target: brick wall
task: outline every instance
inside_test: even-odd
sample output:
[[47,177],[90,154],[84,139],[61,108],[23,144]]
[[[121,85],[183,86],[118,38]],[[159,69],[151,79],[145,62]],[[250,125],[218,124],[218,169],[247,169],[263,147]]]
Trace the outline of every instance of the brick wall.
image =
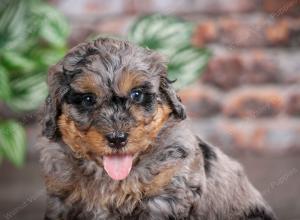
[[213,143],[229,149],[248,149],[260,152],[273,152],[278,153],[299,151],[300,147],[300,6],[300,0],[177,0],[63,0],[51,0],[52,4],[59,8],[68,18],[72,26],[71,45],[77,44],[91,34],[101,33],[120,34],[125,34],[133,20],[140,14],[156,12],[178,15],[197,23],[192,41],[195,45],[208,47],[212,49],[214,55],[197,83],[181,91],[180,94],[194,123],[195,130],[208,140]]

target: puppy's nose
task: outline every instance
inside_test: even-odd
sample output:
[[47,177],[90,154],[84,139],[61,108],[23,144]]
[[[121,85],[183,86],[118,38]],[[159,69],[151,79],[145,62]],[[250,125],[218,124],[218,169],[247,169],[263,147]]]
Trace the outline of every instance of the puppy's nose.
[[127,143],[127,140],[128,134],[124,132],[114,132],[110,133],[106,135],[106,140],[107,138],[110,147],[112,148],[116,148],[116,149],[124,147]]

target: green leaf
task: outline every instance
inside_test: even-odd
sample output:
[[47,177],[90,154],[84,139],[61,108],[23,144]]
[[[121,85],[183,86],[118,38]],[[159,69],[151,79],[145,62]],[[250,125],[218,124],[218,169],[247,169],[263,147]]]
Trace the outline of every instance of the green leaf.
[[8,106],[17,111],[29,111],[35,109],[43,102],[47,92],[47,87],[45,81],[45,74],[49,66],[57,62],[66,52],[67,39],[69,32],[69,27],[64,17],[56,10],[43,1],[39,0],[30,0],[26,1],[20,0],[5,0],[5,4],[0,4],[0,90],[0,99],[4,100]]
[[40,4],[33,8],[33,14],[34,12],[36,18],[40,18],[41,20],[40,24],[38,24],[40,28],[40,37],[50,44],[51,46],[59,48],[65,47],[66,43],[66,38],[68,37],[69,31],[69,27],[64,17],[58,11],[51,7],[45,4]]
[[1,48],[6,49],[19,49],[26,45],[26,41],[28,33],[26,27],[27,25],[25,17],[28,9],[28,5],[25,1],[15,0],[9,0],[2,4],[0,8],[0,44]]
[[26,139],[25,132],[23,128],[19,123],[12,121],[8,121],[4,122],[0,122],[0,145],[1,153],[2,151],[4,157],[11,161],[12,163],[18,167],[22,166],[24,162],[26,145]]
[[4,67],[0,66],[0,99],[5,100],[3,101],[9,100],[11,93],[9,84],[8,73],[5,69]]
[[208,61],[211,56],[211,52],[205,49],[196,48],[190,45],[183,48],[179,48],[170,58],[168,69],[168,75],[171,80],[177,79],[173,86],[177,89],[179,89],[192,83],[198,78],[200,73],[202,72]]
[[161,51],[168,51],[172,50],[175,46],[180,48],[190,44],[190,38],[195,24],[188,22],[173,16],[158,15],[157,14],[153,15],[150,15],[139,18],[133,25],[129,32],[128,39],[144,47]]
[[32,73],[36,67],[36,63],[32,60],[25,56],[17,52],[9,51],[5,51],[2,55],[2,62],[6,67],[7,69],[19,74],[26,73]]
[[194,27],[193,23],[185,21],[176,17],[172,16],[159,15],[155,14],[156,15],[150,15],[139,18],[134,24],[130,30],[129,35],[129,39],[143,47],[152,49],[162,53],[169,58],[168,69],[169,77],[172,79],[178,79],[174,85],[177,89],[181,88],[191,83],[197,79],[207,63],[211,53],[208,50],[194,47],[191,43],[191,38]]
[[35,60],[35,61],[40,69],[40,70],[44,70],[50,66],[56,63],[65,55],[65,51],[64,49],[40,48],[36,48],[36,49],[32,51],[31,56],[32,59]]
[[30,111],[35,109],[39,107],[39,106],[45,99],[48,93],[48,89],[45,80],[45,76],[41,74],[37,74],[32,76],[24,78],[21,78],[12,82],[12,95],[11,99],[9,103],[7,103],[13,110],[18,111]]

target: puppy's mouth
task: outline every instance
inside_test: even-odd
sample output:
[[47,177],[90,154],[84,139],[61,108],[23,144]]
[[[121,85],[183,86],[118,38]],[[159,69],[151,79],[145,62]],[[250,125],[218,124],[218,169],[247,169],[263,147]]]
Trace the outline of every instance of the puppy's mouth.
[[103,156],[103,162],[104,168],[108,175],[114,180],[122,180],[126,178],[129,174],[131,170],[133,162],[133,155],[127,154],[111,154],[113,155],[109,155]]

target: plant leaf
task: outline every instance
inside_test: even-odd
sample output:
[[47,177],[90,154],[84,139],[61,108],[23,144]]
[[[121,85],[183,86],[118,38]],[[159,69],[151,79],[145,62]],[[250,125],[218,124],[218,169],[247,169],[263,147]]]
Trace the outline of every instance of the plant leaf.
[[14,72],[22,75],[21,73],[32,73],[36,67],[36,63],[32,60],[17,52],[9,51],[5,51],[2,55],[2,62],[8,70],[10,70]]
[[177,89],[179,89],[190,84],[196,80],[199,76],[208,62],[208,61],[211,56],[211,52],[206,49],[196,48],[190,45],[186,46],[186,47],[177,49],[174,54],[171,55],[168,66],[168,77],[172,80],[177,79],[173,86]]
[[66,38],[68,37],[69,31],[69,27],[66,21],[62,15],[58,11],[51,7],[45,4],[40,4],[33,8],[33,13],[34,13],[36,17],[38,17],[42,19],[39,25],[40,27],[40,37],[49,43],[51,46],[59,48],[65,47],[66,43]]
[[129,35],[129,40],[130,40],[140,45],[140,46],[156,50],[164,54],[169,58],[168,69],[168,74],[171,79],[178,79],[174,85],[177,90],[195,81],[207,63],[211,53],[208,50],[194,47],[191,43],[191,38],[194,24],[172,16],[159,15],[155,14],[156,15],[150,15],[139,18],[134,24],[130,30]]
[[8,121],[4,122],[0,122],[0,147],[4,157],[11,161],[12,163],[18,167],[22,166],[24,162],[26,145],[26,139],[25,132],[23,128],[19,123],[12,121]]
[[8,72],[7,72],[4,67],[0,66],[0,99],[4,100],[5,101],[9,100],[11,93],[9,83],[8,74],[7,76]]
[[35,48],[32,52],[31,54],[31,58],[36,62],[41,70],[44,70],[55,63],[56,63],[65,55],[65,51],[64,49],[54,48],[56,49],[50,48]]
[[45,99],[48,93],[48,89],[45,80],[45,76],[42,74],[37,74],[32,76],[24,78],[21,78],[12,82],[12,96],[10,101],[8,104],[13,110],[18,111],[30,111],[36,109]]
[[0,44],[1,48],[6,49],[19,49],[28,44],[26,40],[28,34],[26,28],[27,25],[25,17],[28,6],[25,1],[15,0],[10,0],[2,3],[0,7]]
[[[30,0],[26,1],[18,0],[5,0],[0,6],[0,78],[0,89],[0,99],[5,99],[6,104],[15,110],[20,111],[28,111],[37,108],[47,95],[47,87],[45,83],[45,74],[49,66],[58,61],[64,54],[66,50],[67,38],[69,31],[69,27],[64,17],[56,10],[43,1],[39,0]],[[1,67],[8,72],[5,76]],[[7,100],[8,95],[11,97]]]
[[173,16],[168,16],[155,14],[141,17],[135,22],[129,32],[128,39],[144,47],[165,52],[168,56],[170,53],[174,53],[174,49],[184,47],[190,43],[190,38],[195,24],[183,20]]

